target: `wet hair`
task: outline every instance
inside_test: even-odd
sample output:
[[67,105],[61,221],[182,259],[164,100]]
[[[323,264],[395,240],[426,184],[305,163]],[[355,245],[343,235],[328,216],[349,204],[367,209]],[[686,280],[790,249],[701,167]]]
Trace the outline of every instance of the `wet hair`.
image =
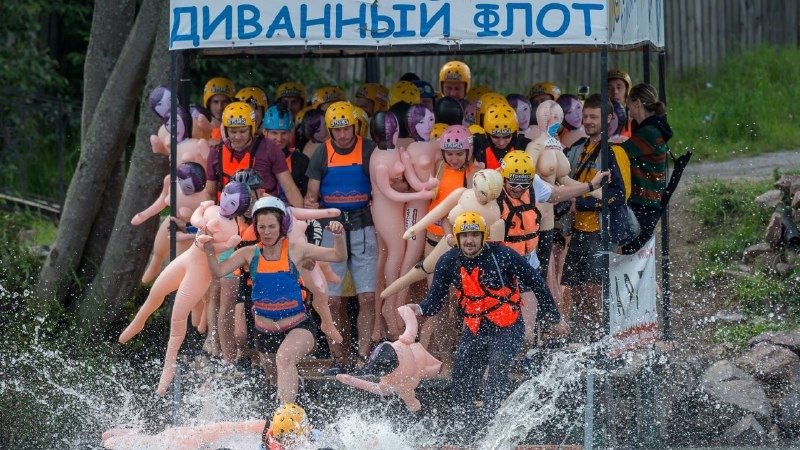
[[238,196],[239,202],[237,209],[232,214],[224,215],[220,209],[220,215],[228,219],[232,219],[237,216],[241,215],[249,209],[251,197],[250,189],[246,184],[235,181],[229,181],[222,190],[222,195],[233,196]]
[[382,377],[391,373],[399,366],[399,360],[395,349],[387,342],[383,342],[376,347],[371,353],[367,362],[363,370],[362,375],[373,375],[378,377]]
[[[595,93],[590,95],[585,101],[583,107],[584,109],[591,108],[601,108],[601,98],[600,94]],[[610,101],[608,101],[605,107],[609,113],[613,113],[613,107]]]
[[457,100],[448,96],[436,101],[434,108],[434,115],[437,123],[444,123],[448,125],[461,125],[464,118],[464,106]]
[[302,121],[302,125],[305,137],[309,140],[312,140],[314,135],[316,134],[324,128],[324,119],[325,113],[318,109],[313,109],[306,113]]
[[406,72],[400,77],[398,81],[406,81],[413,82],[415,81],[420,80],[420,77],[416,74],[412,72]]
[[410,106],[406,115],[406,126],[409,136],[418,142],[423,141],[423,138],[418,133],[415,126],[424,119],[428,110],[423,104],[416,104]]
[[184,195],[190,195],[201,191],[205,188],[207,180],[205,170],[201,164],[194,162],[181,163],[177,168],[177,178],[184,180],[191,180],[194,191],[191,193],[183,192]]
[[628,97],[628,101],[636,100],[640,101],[647,112],[657,115],[664,115],[666,112],[666,106],[658,98],[658,93],[655,87],[647,83],[641,83],[636,85],[632,88]]
[[[398,119],[407,117],[408,112],[411,105],[408,103],[402,101],[392,105],[389,109]],[[406,120],[398,120],[399,129],[400,131],[399,138],[406,138],[410,137],[409,131]]]
[[370,137],[375,143],[377,148],[383,150],[388,149],[392,143],[390,142],[395,133],[399,128],[398,120],[392,112],[379,112],[375,114],[370,122]]

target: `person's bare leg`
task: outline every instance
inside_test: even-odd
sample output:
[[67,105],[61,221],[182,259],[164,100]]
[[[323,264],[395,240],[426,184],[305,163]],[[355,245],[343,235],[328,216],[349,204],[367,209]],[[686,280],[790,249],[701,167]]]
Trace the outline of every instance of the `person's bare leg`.
[[232,363],[236,360],[237,354],[237,343],[234,334],[234,309],[239,286],[239,278],[220,278],[220,287],[219,308],[217,318],[217,326],[218,338],[222,356],[225,362]]
[[343,338],[343,342],[334,342],[331,338],[327,338],[331,356],[334,360],[341,361],[347,358],[349,351],[349,344],[351,340],[350,324],[346,309],[346,303],[342,297],[338,296],[329,296],[331,315],[332,319]]
[[374,302],[375,292],[358,293],[359,311],[357,320],[358,340],[358,351],[359,355],[362,359],[366,359],[369,355],[371,348],[371,339],[373,328],[375,321],[375,306]]
[[277,351],[275,359],[277,371],[277,395],[281,404],[294,403],[297,395],[299,382],[299,377],[297,365],[301,358],[307,355],[313,350],[315,342],[313,335],[310,331],[300,328],[295,328],[289,332]]
[[217,319],[219,307],[220,293],[221,285],[219,279],[213,279],[207,293],[208,302],[206,305],[206,315],[207,332],[203,347],[203,350],[212,356],[218,356],[220,353],[220,348],[218,338]]

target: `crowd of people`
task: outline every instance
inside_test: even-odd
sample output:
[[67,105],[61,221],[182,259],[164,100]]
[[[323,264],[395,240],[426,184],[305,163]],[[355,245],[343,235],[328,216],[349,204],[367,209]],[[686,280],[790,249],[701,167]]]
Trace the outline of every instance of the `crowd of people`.
[[[280,404],[295,403],[298,389],[297,361],[311,353],[320,331],[325,334],[332,360],[328,375],[368,371],[374,346],[400,337],[405,329],[397,308],[407,305],[424,318],[419,340],[426,349],[453,357],[453,403],[465,416],[489,418],[508,393],[510,367],[524,345],[535,346],[544,342],[593,341],[602,336],[602,224],[609,220],[611,251],[634,253],[650,239],[662,213],[661,197],[666,186],[668,142],[672,134],[656,90],[647,83],[635,84],[623,69],[608,71],[609,102],[603,106],[600,95],[570,95],[550,81],[534,83],[526,94],[502,94],[475,82],[466,63],[451,60],[442,66],[435,85],[410,72],[388,86],[363,83],[350,100],[338,86],[319,87],[308,96],[305,86],[292,80],[277,86],[273,100],[258,86],[237,90],[229,79],[215,76],[204,85],[202,106],[212,125],[211,148],[205,167],[207,195],[218,202],[227,183],[240,182],[250,189],[252,202],[238,219],[241,241],[237,248],[218,255],[206,230],[198,228],[195,244],[205,250],[213,278],[209,298],[207,350],[231,365],[247,360],[259,362],[276,383]],[[600,143],[604,121],[612,148],[604,163]],[[631,235],[628,207],[641,225],[638,235]],[[476,408],[476,395],[488,369],[482,407]],[[355,317],[347,312],[350,298],[358,302]],[[311,273],[324,273],[324,280],[311,281]]]

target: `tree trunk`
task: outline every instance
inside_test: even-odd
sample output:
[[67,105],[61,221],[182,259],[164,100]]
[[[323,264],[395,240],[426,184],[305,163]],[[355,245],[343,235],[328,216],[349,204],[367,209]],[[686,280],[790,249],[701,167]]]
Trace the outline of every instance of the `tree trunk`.
[[81,119],[81,141],[86,140],[86,134],[101,96],[133,25],[136,14],[136,0],[95,0],[89,41],[84,64],[84,92]]
[[[152,218],[140,226],[133,226],[129,223],[133,215],[149,206],[161,191],[163,178],[169,169],[168,159],[152,152],[149,139],[151,134],[155,134],[161,122],[150,110],[145,96],[140,103],[140,119],[136,136],[136,143],[113,231],[99,272],[78,308],[78,315],[85,327],[96,332],[103,332],[121,316],[123,302],[131,297],[140,284],[140,280],[153,246],[153,241],[159,222],[158,218]],[[159,84],[167,84],[170,77],[170,55],[168,49],[168,9],[164,8],[150,63],[145,90],[149,91]]]
[[55,243],[41,271],[36,290],[40,300],[54,299],[63,305],[68,289],[68,285],[82,256],[91,230],[101,206],[103,193],[107,186],[109,178],[125,147],[132,129],[126,126],[141,94],[157,28],[160,23],[160,12],[168,8],[165,0],[145,0],[141,8],[118,61],[104,89],[82,143],[81,156],[67,193]]

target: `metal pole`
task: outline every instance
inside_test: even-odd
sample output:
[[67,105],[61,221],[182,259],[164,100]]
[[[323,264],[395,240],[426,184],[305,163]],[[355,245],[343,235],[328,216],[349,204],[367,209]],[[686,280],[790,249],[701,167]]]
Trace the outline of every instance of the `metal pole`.
[[[171,97],[170,112],[171,121],[169,130],[171,135],[170,146],[170,217],[176,217],[177,193],[177,157],[178,107],[178,51],[171,51],[170,82]],[[170,262],[176,258],[176,226],[174,222],[170,224]]]
[[[604,273],[602,289],[603,320],[605,335],[610,335],[610,314],[609,310],[610,304],[610,292],[608,280],[609,276],[609,253],[610,248],[609,235],[610,226],[608,206],[608,183],[606,183],[602,189],[601,234],[602,247],[604,251],[603,262]],[[608,69],[608,47],[604,46],[601,51],[600,66],[601,126],[601,170],[605,171],[609,169],[610,154],[610,148],[608,144],[608,121],[605,119],[613,112],[607,109],[608,100],[608,88],[605,79]]]
[[649,84],[651,79],[650,60],[650,49],[648,45],[646,45],[642,48],[643,54],[642,52],[643,70],[643,82]]
[[[669,206],[667,205],[662,214],[661,220],[662,278],[662,290],[663,300],[664,322],[663,338],[666,342],[671,340],[671,287],[670,283],[671,275],[671,264],[669,248]],[[665,81],[666,59],[666,50],[660,49],[658,57],[659,87],[659,97],[662,102],[667,103]],[[665,160],[665,179],[669,179],[669,156]]]
[[587,366],[586,387],[586,401],[584,413],[584,437],[583,450],[592,450],[594,442],[594,380],[595,376],[593,371],[594,367],[591,363]]

